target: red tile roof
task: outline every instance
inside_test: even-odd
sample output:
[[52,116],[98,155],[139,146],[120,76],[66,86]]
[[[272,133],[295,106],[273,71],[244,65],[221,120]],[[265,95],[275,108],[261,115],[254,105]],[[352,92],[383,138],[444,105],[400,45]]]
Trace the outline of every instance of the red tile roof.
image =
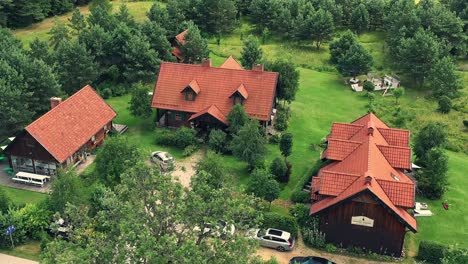
[[190,121],[197,118],[198,117],[205,114],[208,114],[215,118],[221,122],[227,125],[227,119],[225,115],[215,106],[217,105],[212,105],[208,107],[195,114],[194,114],[189,118],[189,122]]
[[229,56],[229,58],[219,67],[221,68],[232,69],[243,70],[243,68],[239,62],[232,57],[234,56]]
[[185,38],[184,40],[186,33],[187,35],[188,30],[184,30],[184,31],[177,35],[175,38],[177,40],[178,44],[175,44],[175,46],[173,49],[172,54],[180,60],[182,60],[184,59],[181,51],[179,45],[185,45],[186,43]]
[[[322,157],[333,161],[319,171],[316,181],[313,177],[316,186],[311,189],[317,193],[311,196],[316,201],[311,208],[311,214],[315,214],[331,206],[338,204],[348,198],[367,190],[371,192],[384,204],[414,231],[416,230],[416,222],[412,216],[406,212],[406,209],[414,207],[415,186],[411,179],[404,173],[403,169],[409,169],[411,165],[411,150],[408,146],[409,142],[409,132],[404,130],[392,129],[371,113],[358,119],[351,124],[337,123],[332,124],[332,130],[328,138],[328,148],[323,152]],[[370,185],[364,183],[367,175],[374,179]]]
[[60,163],[64,161],[90,140],[93,136],[116,116],[116,112],[97,94],[91,86],[88,85],[83,88],[58,105],[26,127],[25,130],[30,134]]
[[[270,120],[275,93],[276,85],[278,77],[278,73],[262,71],[242,70],[230,69],[189,64],[164,62],[160,64],[160,69],[152,101],[152,107],[164,109],[194,113],[198,113],[214,104],[224,116],[227,116],[233,106],[233,99],[229,97],[236,91],[249,98],[243,102],[246,113],[253,118],[266,121]],[[180,91],[189,85],[194,80],[196,80],[200,89],[200,93],[196,97],[194,101],[186,101]]]
[[[192,80],[189,84],[188,87],[190,87],[197,95],[200,91],[200,88],[196,80]],[[183,91],[187,88],[185,87],[182,91]]]
[[248,93],[244,85],[242,83],[234,92],[231,96],[235,94],[236,93],[240,94],[244,99],[248,99]]

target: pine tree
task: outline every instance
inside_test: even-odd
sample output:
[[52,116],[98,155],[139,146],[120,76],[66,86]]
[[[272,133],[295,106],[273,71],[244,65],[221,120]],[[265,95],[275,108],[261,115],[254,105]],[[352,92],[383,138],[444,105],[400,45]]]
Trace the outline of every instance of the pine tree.
[[87,25],[86,22],[85,18],[81,13],[79,9],[80,8],[75,8],[73,12],[72,17],[67,20],[71,23],[69,25],[79,36],[79,34],[82,30],[86,28]]
[[260,46],[260,44],[257,38],[251,35],[244,40],[244,46],[242,51],[241,52],[241,62],[244,68],[248,69],[252,69],[252,66],[261,62],[262,60],[263,52]]

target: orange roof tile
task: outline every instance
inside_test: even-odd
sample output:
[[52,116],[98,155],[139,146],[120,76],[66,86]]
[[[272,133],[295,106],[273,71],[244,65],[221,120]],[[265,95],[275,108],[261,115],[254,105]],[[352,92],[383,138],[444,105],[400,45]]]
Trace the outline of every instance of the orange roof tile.
[[[408,176],[404,174],[403,169],[410,168],[411,160],[411,150],[408,146],[409,140],[409,132],[404,130],[390,128],[373,114],[371,113],[358,119],[351,124],[337,123],[332,124],[332,131],[328,137],[328,147],[321,156],[335,161],[322,168],[318,175],[319,180],[315,180],[318,184],[312,189],[317,193],[311,197],[316,200],[311,209],[311,213],[314,214],[335,204],[339,203],[350,196],[368,189],[375,195],[388,207],[408,224],[412,230],[416,230],[416,223],[413,217],[407,213],[405,209],[414,207],[414,183]],[[369,186],[363,183],[367,175],[376,180]],[[323,195],[328,196],[322,199]]]
[[91,86],[87,85],[64,101],[55,107],[26,127],[25,130],[30,134],[60,163],[64,161],[90,140],[93,136],[116,116],[116,112],[97,94]]
[[188,87],[190,88],[198,95],[201,90],[196,80],[192,80],[188,85],[186,88],[185,86],[183,90],[182,88],[182,92]]
[[[253,118],[266,121],[270,120],[278,77],[278,73],[261,71],[243,70],[227,69],[223,68],[189,64],[163,62],[161,64],[157,82],[155,88],[152,103],[152,107],[194,113],[198,113],[214,104],[224,116],[228,115],[233,106],[233,101],[230,97],[233,91],[237,90],[241,84],[248,89],[248,99],[243,102],[246,113]],[[202,91],[193,101],[186,101],[180,91],[195,78]]]
[[396,168],[411,169],[411,149],[407,147],[390,146],[378,145],[377,146],[382,153],[390,164],[391,166]]
[[233,56],[229,56],[229,58],[224,61],[220,68],[233,69],[243,70],[243,68],[238,61],[233,58]]
[[187,30],[185,30],[177,35],[175,36],[177,37],[175,37],[178,42],[183,45],[187,44],[186,43],[185,38],[185,36],[188,32],[188,28]]
[[192,115],[189,119],[189,121],[195,119],[200,116],[206,114],[208,114],[225,124],[227,125],[227,119],[225,115],[215,106],[217,105],[212,105],[207,108],[197,113]]
[[232,96],[236,93],[240,94],[244,99],[248,99],[248,93],[244,85],[242,84],[230,95]]

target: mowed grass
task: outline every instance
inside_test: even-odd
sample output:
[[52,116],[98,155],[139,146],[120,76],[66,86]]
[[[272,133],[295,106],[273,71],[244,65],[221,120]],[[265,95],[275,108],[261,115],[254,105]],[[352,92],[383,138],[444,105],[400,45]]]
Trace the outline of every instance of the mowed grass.
[[15,248],[13,249],[0,249],[0,253],[1,253],[18,257],[37,261],[39,260],[40,248],[40,242],[38,241],[34,241],[30,240],[21,245],[15,246]]
[[[44,20],[38,23],[33,24],[27,27],[19,29],[13,31],[14,35],[21,40],[23,44],[27,47],[29,47],[29,43],[33,41],[35,38],[39,38],[41,40],[47,40],[50,38],[49,31],[54,25],[55,16]],[[113,12],[118,12],[121,5],[126,4],[129,10],[129,12],[135,19],[135,20],[140,22],[147,19],[146,14],[155,1],[147,1],[129,2],[122,0],[116,0],[111,2],[113,6]],[[68,19],[72,16],[72,11],[67,13],[56,17],[63,23],[69,23]],[[90,14],[88,6],[83,6],[79,8],[82,14],[86,16]]]
[[11,200],[14,204],[18,205],[30,203],[38,203],[45,199],[47,196],[47,194],[19,189],[9,187],[5,186],[0,186],[0,190],[1,188]]

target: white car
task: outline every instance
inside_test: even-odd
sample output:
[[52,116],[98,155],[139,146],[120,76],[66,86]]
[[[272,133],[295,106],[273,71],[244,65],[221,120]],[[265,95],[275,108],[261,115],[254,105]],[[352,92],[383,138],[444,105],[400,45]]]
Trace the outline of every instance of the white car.
[[293,250],[295,244],[295,240],[289,232],[271,228],[267,229],[266,231],[256,228],[258,229],[249,229],[247,234],[249,238],[255,239],[259,240],[260,246],[267,247],[276,249],[279,251],[289,251]]
[[150,156],[151,161],[158,165],[161,169],[163,171],[169,170],[173,168],[175,160],[174,159],[168,152],[160,151],[156,151],[151,153],[151,158]]

